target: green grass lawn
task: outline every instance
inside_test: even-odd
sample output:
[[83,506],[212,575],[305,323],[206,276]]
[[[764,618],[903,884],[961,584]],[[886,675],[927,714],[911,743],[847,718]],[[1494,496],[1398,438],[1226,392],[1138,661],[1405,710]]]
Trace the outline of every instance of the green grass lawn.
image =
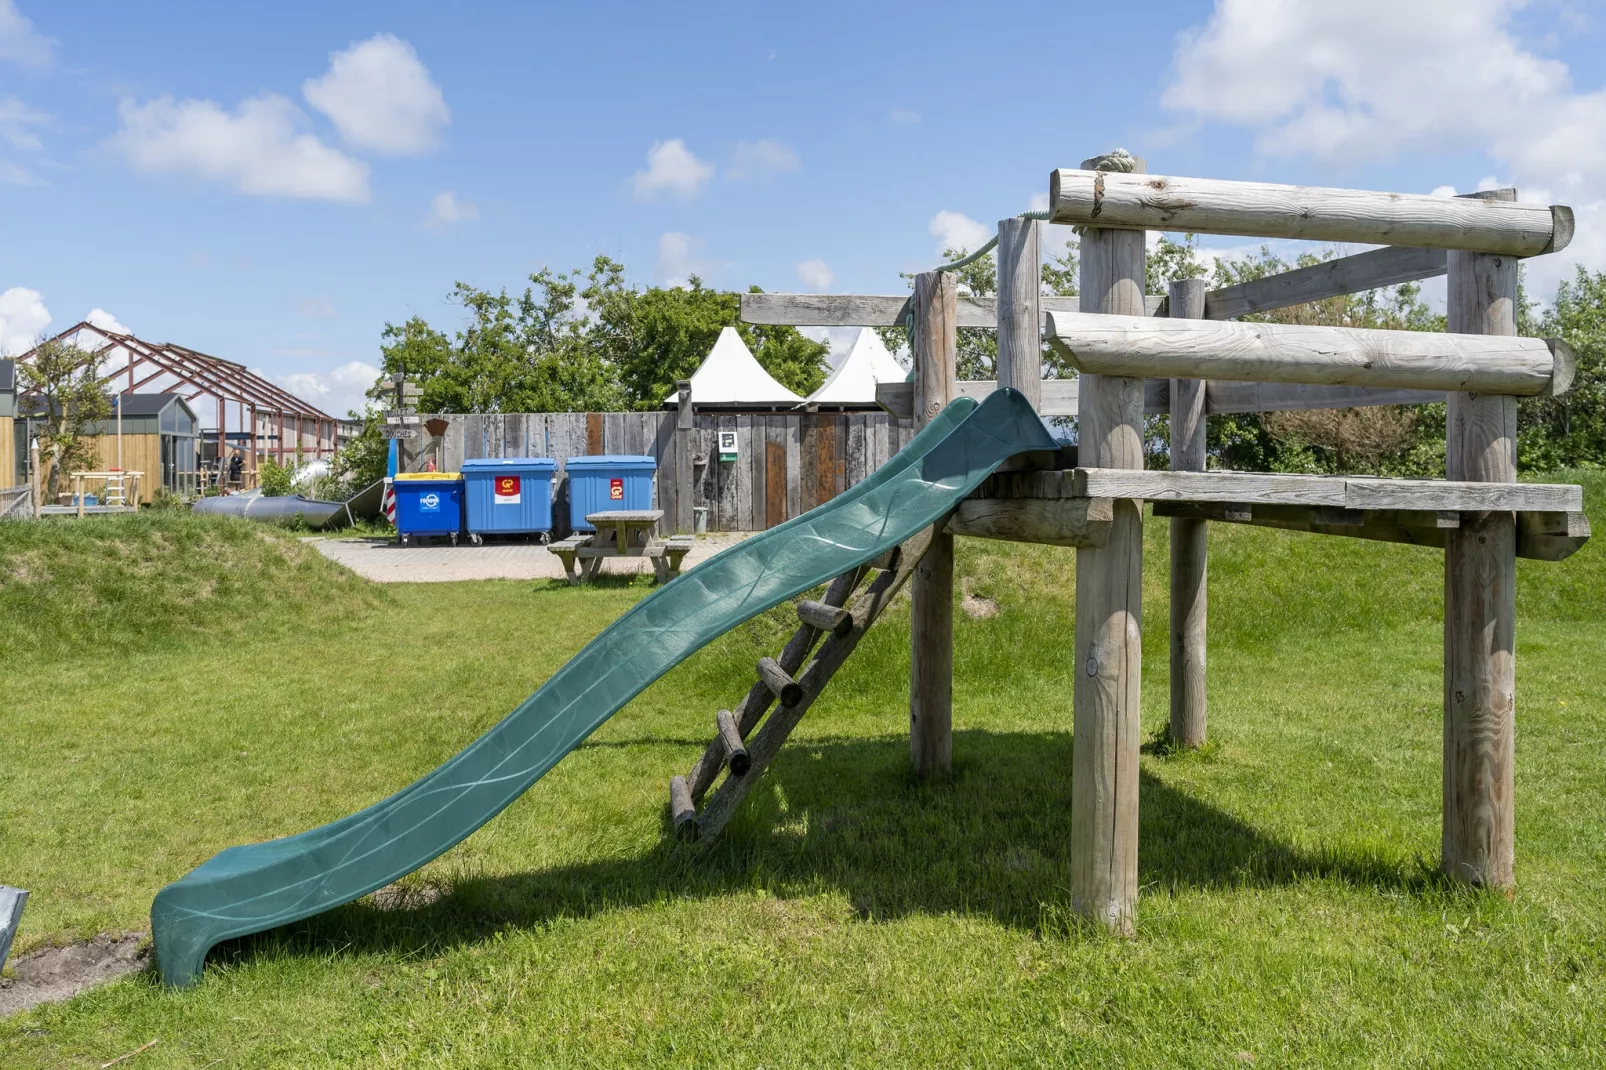
[[[406,883],[417,894],[384,910],[371,899],[217,951],[201,984],[171,992],[145,974],[0,1022],[0,1067],[92,1066],[158,1038],[130,1067],[1134,1065],[1606,1065],[1606,551],[1593,543],[1566,563],[1519,565],[1517,896],[1511,901],[1449,888],[1438,879],[1442,558],[1436,551],[1217,525],[1211,535],[1210,746],[1201,754],[1144,756],[1139,934],[1121,941],[1080,928],[1069,914],[1072,550],[961,540],[963,587],[1000,603],[998,617],[956,623],[955,774],[940,784],[918,784],[907,774],[907,606],[898,607],[864,642],[714,849],[678,845],[667,832],[667,777],[686,768],[791,623],[779,610],[727,635],[647,691],[496,820]],[[17,950],[146,926],[153,893],[224,846],[302,831],[392,793],[475,738],[650,587],[493,582],[372,588],[329,565],[303,544],[242,524],[179,517],[0,528],[0,644],[9,693],[0,721],[0,880],[33,890]],[[1144,727],[1157,739],[1166,720],[1166,523],[1150,520],[1146,564]],[[1588,478],[1593,523],[1606,531],[1606,479]]]

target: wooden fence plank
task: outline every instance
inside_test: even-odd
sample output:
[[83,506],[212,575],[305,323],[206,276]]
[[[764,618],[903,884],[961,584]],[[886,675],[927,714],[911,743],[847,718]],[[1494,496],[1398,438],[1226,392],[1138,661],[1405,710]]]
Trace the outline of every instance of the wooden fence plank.
[[603,432],[604,434],[603,413],[586,413],[585,418],[585,451],[587,456],[595,456],[604,454]]
[[770,419],[765,441],[766,463],[766,484],[765,511],[766,527],[772,527],[789,519],[787,500],[787,474],[786,417],[778,417]]
[[789,519],[800,515],[806,511],[803,506],[801,467],[802,439],[802,415],[786,415],[785,420],[787,514]]

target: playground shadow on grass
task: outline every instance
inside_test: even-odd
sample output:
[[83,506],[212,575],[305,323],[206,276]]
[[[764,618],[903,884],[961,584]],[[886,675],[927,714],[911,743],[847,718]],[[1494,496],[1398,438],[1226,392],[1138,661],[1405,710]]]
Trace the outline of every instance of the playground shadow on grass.
[[[653,849],[637,857],[501,876],[459,878],[444,892],[419,885],[382,906],[371,897],[289,927],[219,946],[213,958],[242,960],[268,942],[293,952],[356,951],[431,954],[508,929],[538,926],[559,917],[582,917],[673,899],[712,897],[760,886],[781,897],[840,890],[867,921],[946,912],[989,915],[1007,926],[1035,932],[1066,929],[1069,922],[1072,745],[1068,734],[956,732],[954,774],[939,783],[921,783],[909,773],[906,742],[899,740],[830,740],[797,742],[784,751],[715,844],[706,847],[675,841],[665,816],[663,836]],[[1255,888],[1324,880],[1415,895],[1441,891],[1445,886],[1430,867],[1342,847],[1306,852],[1146,773],[1141,782],[1140,883],[1143,888]]]

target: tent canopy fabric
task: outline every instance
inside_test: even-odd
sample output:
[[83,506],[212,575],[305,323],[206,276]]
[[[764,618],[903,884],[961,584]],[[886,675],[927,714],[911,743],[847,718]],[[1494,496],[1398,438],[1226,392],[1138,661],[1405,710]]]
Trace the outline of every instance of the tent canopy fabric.
[[886,348],[877,332],[869,328],[861,328],[850,352],[824,384],[807,399],[809,404],[824,405],[875,405],[877,383],[904,382],[908,374]]
[[[802,398],[770,376],[757,361],[734,328],[725,327],[708,355],[691,378],[693,403],[698,407],[717,405],[795,406],[803,402]],[[678,405],[680,395],[676,390],[665,398],[665,405]]]

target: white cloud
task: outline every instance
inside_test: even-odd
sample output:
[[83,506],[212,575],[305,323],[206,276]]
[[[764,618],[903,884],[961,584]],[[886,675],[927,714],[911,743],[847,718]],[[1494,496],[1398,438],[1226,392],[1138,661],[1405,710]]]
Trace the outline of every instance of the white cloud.
[[1407,152],[1415,155],[1484,152],[1526,200],[1554,193],[1575,206],[1579,228],[1573,246],[1560,256],[1533,261],[1529,274],[1547,289],[1572,262],[1606,263],[1606,89],[1578,93],[1567,64],[1529,51],[1512,23],[1524,0],[1347,0],[1218,0],[1209,22],[1184,34],[1175,54],[1173,77],[1162,97],[1164,107],[1195,120],[1234,123],[1255,131],[1257,152],[1265,156],[1302,156],[1361,165]]
[[362,361],[352,361],[329,372],[310,371],[273,376],[279,384],[292,393],[334,416],[344,418],[349,411],[362,411],[365,406],[365,393],[381,374],[381,369]]
[[663,285],[672,287],[685,285],[692,275],[702,275],[711,265],[697,257],[703,246],[702,239],[682,232],[665,232],[659,237],[655,276]]
[[425,223],[435,226],[448,226],[456,223],[473,221],[479,219],[479,211],[476,205],[465,200],[459,200],[454,191],[446,190],[438,193],[431,199],[431,209]]
[[115,316],[101,308],[97,307],[90,310],[83,320],[96,327],[119,334],[127,335],[132,333],[129,328],[118,321]]
[[782,173],[797,171],[801,165],[797,153],[786,145],[770,139],[762,139],[755,142],[737,141],[731,164],[726,170],[726,178],[737,181],[767,181]]
[[336,312],[335,307],[331,298],[325,294],[304,298],[297,301],[297,310],[300,315],[309,319],[327,320],[335,318]]
[[819,259],[810,259],[798,263],[796,269],[798,278],[810,290],[823,292],[829,290],[835,281],[835,274],[824,261]]
[[410,44],[390,34],[382,33],[331,55],[328,73],[303,83],[303,94],[309,105],[328,116],[348,143],[380,153],[395,155],[421,155],[439,146],[442,130],[450,121],[450,113],[440,89]]
[[15,150],[26,151],[36,151],[43,147],[34,129],[49,124],[49,116],[33,110],[16,96],[0,97],[0,142]]
[[699,159],[688,149],[683,139],[677,138],[654,143],[647,155],[648,166],[646,170],[637,172],[632,179],[636,200],[651,200],[663,193],[684,197],[695,196],[712,177],[715,171],[713,165]]
[[23,287],[12,287],[0,293],[0,355],[10,356],[27,351],[53,319],[43,301],[39,291]]
[[1039,191],[1030,196],[1028,204],[1028,210],[1034,212],[1045,212],[1049,210],[1050,206],[1050,201],[1048,191]]
[[890,113],[890,122],[899,125],[907,125],[918,124],[922,118],[919,112],[905,108],[894,108]]
[[938,239],[939,255],[949,250],[968,252],[979,247],[993,236],[995,230],[958,212],[943,209],[935,215],[929,225],[929,233]]
[[0,60],[11,62],[28,69],[44,69],[50,67],[53,57],[53,42],[35,31],[30,20],[20,13],[12,0],[0,0]]
[[[49,124],[50,117],[31,108],[15,96],[0,97],[0,148],[8,148],[15,152],[33,153],[42,150],[42,144],[35,130]],[[15,161],[0,156],[0,182],[13,185],[35,185],[38,181],[30,169]]]
[[291,102],[275,94],[248,99],[231,113],[212,100],[176,100],[164,96],[141,105],[126,99],[118,106],[123,125],[108,143],[138,170],[154,173],[198,174],[248,194],[362,203],[369,197],[368,165],[326,145],[311,133],[297,133],[302,116]]

